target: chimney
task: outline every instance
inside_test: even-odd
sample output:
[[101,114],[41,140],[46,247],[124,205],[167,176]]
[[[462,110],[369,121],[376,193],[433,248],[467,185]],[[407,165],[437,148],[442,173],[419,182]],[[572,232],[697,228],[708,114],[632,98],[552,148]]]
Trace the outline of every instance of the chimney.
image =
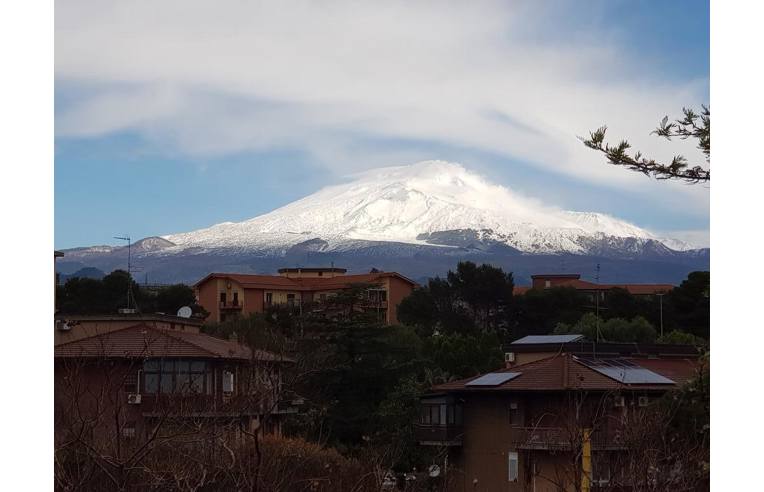
[[505,368],[509,369],[515,365],[515,353],[513,352],[505,352],[504,354],[505,364]]

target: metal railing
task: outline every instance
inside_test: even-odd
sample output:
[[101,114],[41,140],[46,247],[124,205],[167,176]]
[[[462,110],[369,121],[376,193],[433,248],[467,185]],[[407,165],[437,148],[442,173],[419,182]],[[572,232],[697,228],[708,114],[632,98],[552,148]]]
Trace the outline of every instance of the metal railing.
[[415,424],[414,429],[415,439],[421,444],[456,446],[461,446],[464,432],[462,426],[452,425],[437,425]]
[[[551,450],[570,450],[581,446],[583,437],[581,430],[570,429],[559,427],[513,427],[512,432],[512,442],[520,449]],[[601,450],[612,449],[622,449],[624,445],[620,433],[616,430],[596,429],[591,434],[592,448]]]

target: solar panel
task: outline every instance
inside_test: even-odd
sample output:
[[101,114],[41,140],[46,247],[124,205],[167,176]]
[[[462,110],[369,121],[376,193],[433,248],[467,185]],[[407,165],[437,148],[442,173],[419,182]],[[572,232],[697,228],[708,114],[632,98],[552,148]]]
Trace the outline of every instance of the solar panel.
[[567,334],[565,335],[529,335],[514,341],[512,344],[533,344],[556,343],[565,343],[577,341],[584,338],[584,335],[572,334]]
[[512,372],[502,372],[500,373],[488,373],[473,380],[465,384],[465,386],[498,386],[519,376],[522,373]]
[[623,359],[599,359],[583,357],[575,357],[578,361],[590,368],[610,378],[625,384],[674,384],[674,381],[648,369],[644,368],[629,360]]

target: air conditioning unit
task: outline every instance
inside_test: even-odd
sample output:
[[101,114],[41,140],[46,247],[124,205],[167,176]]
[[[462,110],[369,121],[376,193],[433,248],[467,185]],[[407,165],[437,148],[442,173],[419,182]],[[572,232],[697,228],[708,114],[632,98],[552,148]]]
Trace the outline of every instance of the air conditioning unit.
[[614,399],[614,406],[617,407],[625,407],[625,400],[624,396],[615,396]]
[[132,394],[128,394],[127,403],[130,404],[141,404],[141,394],[134,393]]
[[72,329],[71,328],[65,320],[57,320],[55,321],[56,329],[59,331],[69,331]]
[[515,360],[515,353],[513,352],[507,352],[504,354],[505,362],[513,363]]
[[510,402],[509,405],[509,409],[512,410],[517,410],[518,408],[518,403],[516,402]]
[[648,406],[649,402],[649,398],[646,396],[640,396],[638,399],[638,406],[643,407],[644,407]]

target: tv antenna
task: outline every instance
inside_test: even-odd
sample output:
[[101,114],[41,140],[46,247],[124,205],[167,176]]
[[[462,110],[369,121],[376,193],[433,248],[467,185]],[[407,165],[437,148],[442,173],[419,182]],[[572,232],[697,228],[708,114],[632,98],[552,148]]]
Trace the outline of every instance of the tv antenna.
[[132,308],[133,301],[132,288],[131,261],[131,239],[129,235],[125,236],[114,236],[115,240],[116,239],[122,240],[127,242],[128,254],[127,269],[128,277],[127,300],[127,308],[128,310]]

